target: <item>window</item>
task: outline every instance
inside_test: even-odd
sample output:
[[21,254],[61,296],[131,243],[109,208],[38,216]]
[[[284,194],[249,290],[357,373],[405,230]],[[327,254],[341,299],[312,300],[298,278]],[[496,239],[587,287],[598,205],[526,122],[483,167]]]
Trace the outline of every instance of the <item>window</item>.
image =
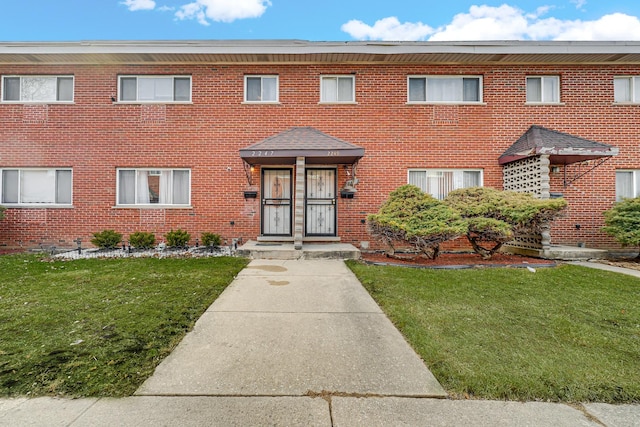
[[245,102],[278,102],[278,76],[245,76]]
[[190,204],[190,170],[184,169],[118,169],[117,205],[182,205],[186,206]]
[[620,201],[624,198],[631,198],[640,197],[640,170],[630,170],[626,171],[616,171],[616,201]]
[[187,76],[119,76],[119,95],[118,100],[122,102],[191,102],[191,77]]
[[354,85],[355,78],[352,76],[321,76],[321,102],[334,103],[351,102],[355,102],[355,83]]
[[73,76],[4,76],[2,80],[2,101],[7,102],[73,102],[74,80]]
[[482,83],[481,77],[477,76],[468,76],[464,77],[452,76],[410,76],[408,79],[408,103],[429,102],[474,103],[481,103]]
[[640,103],[640,77],[614,77],[614,102],[619,103]]
[[526,77],[526,102],[531,103],[560,103],[559,92],[559,76],[545,76],[543,77]]
[[480,170],[468,170],[452,169],[448,170],[428,169],[420,170],[409,170],[408,175],[408,183],[417,186],[426,193],[430,194],[435,198],[441,200],[447,196],[449,192],[456,189],[482,186],[482,174]]
[[72,171],[69,169],[2,169],[0,177],[1,185],[0,184],[1,203],[4,205],[32,205],[36,206],[47,205],[70,205],[72,202]]

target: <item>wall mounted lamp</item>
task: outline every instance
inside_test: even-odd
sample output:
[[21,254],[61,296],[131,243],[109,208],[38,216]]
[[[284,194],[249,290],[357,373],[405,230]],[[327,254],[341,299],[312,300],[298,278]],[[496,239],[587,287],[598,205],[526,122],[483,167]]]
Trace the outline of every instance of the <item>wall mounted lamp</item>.
[[246,162],[243,163],[243,164],[245,172],[247,179],[248,185],[251,186],[253,185],[252,175],[255,170],[255,167]]

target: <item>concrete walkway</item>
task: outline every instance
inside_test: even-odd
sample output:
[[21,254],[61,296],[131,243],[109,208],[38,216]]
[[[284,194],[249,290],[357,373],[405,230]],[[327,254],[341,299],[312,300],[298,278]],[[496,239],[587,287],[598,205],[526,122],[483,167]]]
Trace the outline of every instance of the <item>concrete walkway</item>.
[[342,261],[318,260],[314,261],[254,260],[237,278],[197,322],[195,327],[132,397],[120,399],[0,399],[0,426],[40,425],[45,426],[251,426],[255,425],[310,426],[515,426],[640,426],[640,406],[595,404],[572,406],[561,404],[450,400],[428,369],[386,317]]

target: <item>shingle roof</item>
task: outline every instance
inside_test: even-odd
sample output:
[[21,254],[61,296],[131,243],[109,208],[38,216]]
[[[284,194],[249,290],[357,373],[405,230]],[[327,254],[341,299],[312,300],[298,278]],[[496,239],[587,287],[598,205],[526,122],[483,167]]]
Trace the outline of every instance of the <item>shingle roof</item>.
[[618,154],[618,148],[608,145],[538,126],[533,125],[510,147],[500,156],[499,163],[503,164],[538,155],[550,155],[551,164],[569,164],[609,156],[614,156]]
[[331,136],[311,127],[295,127],[278,134],[274,135],[240,150],[240,156],[249,164],[294,164],[296,157],[306,157],[308,163],[352,164],[364,155],[364,148]]

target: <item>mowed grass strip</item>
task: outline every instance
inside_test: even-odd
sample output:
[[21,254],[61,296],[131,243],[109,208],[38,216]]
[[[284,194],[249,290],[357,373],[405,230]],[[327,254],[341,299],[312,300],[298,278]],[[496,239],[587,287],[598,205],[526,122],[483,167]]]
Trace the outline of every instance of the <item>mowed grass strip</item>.
[[193,326],[197,320],[247,263],[246,259],[226,257],[191,259],[169,259],[141,258],[42,262],[38,256],[28,255],[0,256],[0,396],[19,396],[58,395],[73,397],[92,396],[126,396],[132,394]]
[[526,269],[421,270],[398,267],[369,266],[349,261],[349,266],[392,321],[404,335],[440,382],[454,397],[535,401],[640,403],[640,279],[628,276],[569,265],[554,268],[538,269],[534,274]]

